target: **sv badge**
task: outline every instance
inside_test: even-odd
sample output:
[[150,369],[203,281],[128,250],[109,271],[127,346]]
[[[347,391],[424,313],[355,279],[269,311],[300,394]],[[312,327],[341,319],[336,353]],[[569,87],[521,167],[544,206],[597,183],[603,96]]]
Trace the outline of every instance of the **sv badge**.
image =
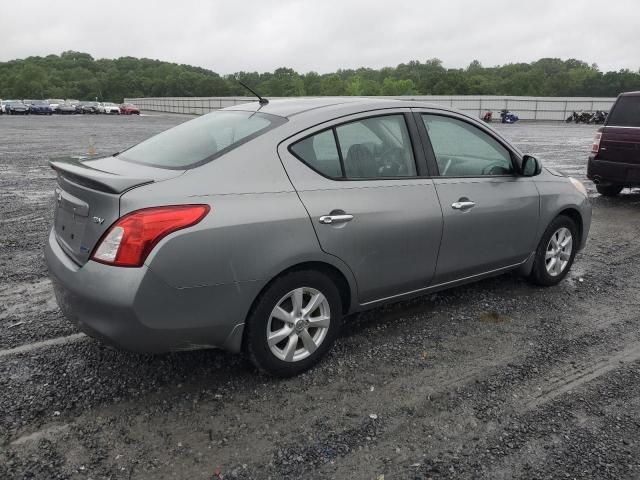
[[101,225],[103,224],[105,219],[101,217],[95,216],[92,219],[93,222],[97,224]]

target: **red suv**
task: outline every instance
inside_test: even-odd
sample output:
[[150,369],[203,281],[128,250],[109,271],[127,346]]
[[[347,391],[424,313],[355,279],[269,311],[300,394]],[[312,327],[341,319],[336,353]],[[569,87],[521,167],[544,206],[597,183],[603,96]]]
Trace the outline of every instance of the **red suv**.
[[587,177],[594,182],[599,193],[606,196],[615,196],[625,187],[640,186],[640,91],[623,93],[619,95],[610,112],[604,126],[599,129],[592,146],[592,154],[589,158],[587,172]]

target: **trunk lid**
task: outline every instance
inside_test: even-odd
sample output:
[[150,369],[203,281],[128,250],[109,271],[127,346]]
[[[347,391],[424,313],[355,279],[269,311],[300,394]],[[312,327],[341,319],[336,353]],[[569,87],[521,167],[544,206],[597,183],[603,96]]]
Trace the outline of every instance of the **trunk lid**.
[[137,187],[151,183],[170,179],[181,175],[183,171],[162,169],[126,162],[115,157],[92,159],[84,157],[66,157],[49,160],[50,165],[57,173],[57,186],[55,190],[55,210],[54,229],[58,243],[73,260],[80,265],[85,265],[96,244],[105,232],[120,216],[120,198],[123,193]]

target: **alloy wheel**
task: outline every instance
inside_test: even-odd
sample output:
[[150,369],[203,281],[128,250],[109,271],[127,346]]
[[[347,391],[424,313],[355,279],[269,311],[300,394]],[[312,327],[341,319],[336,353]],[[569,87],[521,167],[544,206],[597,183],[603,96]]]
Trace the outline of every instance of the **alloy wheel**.
[[550,239],[546,249],[545,260],[545,265],[547,273],[553,277],[560,275],[566,268],[571,258],[573,244],[573,240],[571,232],[568,228],[562,227],[553,234]]
[[279,359],[288,362],[295,362],[305,359],[315,352],[325,339],[329,330],[331,319],[330,307],[327,298],[319,291],[310,287],[299,287],[283,296],[273,309],[269,318],[266,329],[267,341],[270,351]]

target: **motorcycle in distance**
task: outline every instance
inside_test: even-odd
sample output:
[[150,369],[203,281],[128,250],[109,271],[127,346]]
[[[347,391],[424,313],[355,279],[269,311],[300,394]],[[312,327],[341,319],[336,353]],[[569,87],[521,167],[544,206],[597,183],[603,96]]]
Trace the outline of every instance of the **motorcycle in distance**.
[[598,111],[594,113],[590,112],[581,111],[578,113],[574,111],[565,121],[569,123],[572,121],[577,124],[578,123],[586,123],[584,124],[593,123],[604,123],[604,119],[606,119],[606,112]]
[[587,122],[589,124],[603,124],[606,120],[608,113],[608,112],[597,110],[589,119]]
[[577,112],[573,110],[572,114],[567,117],[565,121],[566,123],[570,123],[573,122],[578,123],[579,116]]
[[513,113],[506,109],[502,109],[500,113],[501,119],[501,123],[505,123],[510,124],[517,122],[519,119],[519,117]]
[[588,123],[593,113],[589,112],[581,111],[577,116],[576,120],[575,118],[575,123]]
[[483,116],[482,118],[486,123],[490,123],[492,122],[492,118],[493,112],[491,111],[486,111]]

